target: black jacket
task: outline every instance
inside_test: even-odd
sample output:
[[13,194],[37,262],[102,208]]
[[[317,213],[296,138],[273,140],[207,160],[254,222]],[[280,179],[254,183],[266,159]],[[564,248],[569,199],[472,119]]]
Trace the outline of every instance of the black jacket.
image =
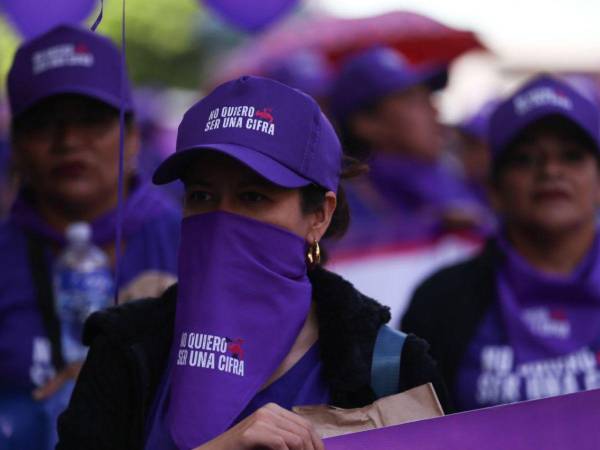
[[[78,449],[95,450],[121,449],[134,450],[143,448],[145,422],[166,363],[172,337],[175,312],[176,285],[157,299],[142,300],[94,314],[87,323],[84,332],[84,341],[91,346],[87,359],[83,367],[68,408],[61,416],[58,423],[59,441],[56,450]],[[330,385],[332,404],[342,407],[359,407],[375,401],[375,396],[370,387],[370,373],[373,348],[378,329],[391,318],[387,308],[361,294],[339,276],[318,268],[310,273],[317,313],[320,345],[324,374]],[[400,373],[400,391],[433,381],[443,406],[446,401],[446,394],[435,364],[428,354],[426,342],[409,334],[403,348]]]
[[414,333],[426,340],[431,346],[430,353],[439,364],[445,383],[450,393],[449,411],[453,410],[452,388],[455,383],[458,370],[464,356],[485,314],[497,298],[494,266],[498,249],[494,241],[489,241],[479,255],[464,262],[456,264],[440,270],[425,280],[415,291],[401,323],[401,329],[407,332]]

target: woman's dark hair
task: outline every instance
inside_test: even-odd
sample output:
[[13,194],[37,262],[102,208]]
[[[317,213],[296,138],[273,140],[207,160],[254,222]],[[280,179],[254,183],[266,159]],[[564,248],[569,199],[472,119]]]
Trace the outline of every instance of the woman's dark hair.
[[[331,222],[323,238],[341,238],[347,230],[350,224],[350,211],[343,187],[340,183],[337,193],[337,205],[332,217]],[[315,184],[311,184],[300,189],[301,199],[301,209],[304,214],[308,214],[317,210],[322,207],[325,201],[325,196],[328,190]],[[352,157],[343,156],[341,179],[348,179],[358,176],[367,172],[368,168],[365,164]]]
[[515,150],[520,146],[532,139],[534,135],[542,131],[549,130],[574,142],[586,149],[593,155],[600,168],[600,154],[598,150],[598,144],[586,133],[576,125],[569,120],[559,115],[550,115],[539,120],[528,126],[513,138],[493,161],[491,167],[490,179],[493,185],[497,185],[505,168],[511,164]]
[[357,114],[363,114],[370,115],[375,114],[380,103],[379,99],[375,99],[363,105],[358,110],[342,120],[338,121],[337,126],[337,130],[345,152],[349,156],[359,161],[365,161],[370,157],[372,150],[370,144],[356,134],[351,125],[351,119]]

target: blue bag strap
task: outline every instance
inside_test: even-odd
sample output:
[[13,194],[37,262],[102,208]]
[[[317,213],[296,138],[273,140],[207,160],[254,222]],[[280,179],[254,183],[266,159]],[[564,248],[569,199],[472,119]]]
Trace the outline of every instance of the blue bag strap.
[[371,387],[378,398],[380,398],[398,393],[399,389],[399,385],[401,358],[402,351],[407,335],[386,325],[382,325],[379,329],[375,343],[373,354],[371,369]]

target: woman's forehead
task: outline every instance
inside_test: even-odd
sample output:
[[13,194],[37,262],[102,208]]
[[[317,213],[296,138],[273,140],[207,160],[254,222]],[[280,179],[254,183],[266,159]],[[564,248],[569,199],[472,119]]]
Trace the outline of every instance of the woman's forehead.
[[244,164],[229,156],[215,151],[206,151],[193,158],[190,162],[182,177],[184,184],[205,183],[213,183],[219,181],[234,181],[238,183],[251,184],[259,184],[267,186],[271,185],[275,187],[275,185]]

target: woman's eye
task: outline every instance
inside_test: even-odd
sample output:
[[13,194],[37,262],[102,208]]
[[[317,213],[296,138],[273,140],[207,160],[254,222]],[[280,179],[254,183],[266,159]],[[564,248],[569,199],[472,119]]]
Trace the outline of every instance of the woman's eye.
[[580,162],[584,160],[587,154],[585,150],[578,148],[573,148],[571,149],[567,149],[560,153],[560,157],[563,162],[570,163],[576,163]]
[[211,201],[213,197],[209,192],[203,191],[191,191],[186,194],[186,198],[188,202],[197,203],[207,202]]
[[536,158],[532,155],[525,152],[517,153],[511,156],[508,161],[509,164],[514,167],[530,167],[534,165]]
[[240,197],[244,202],[255,203],[263,202],[269,199],[266,196],[262,194],[257,192],[249,191],[250,192],[245,192],[240,195]]

